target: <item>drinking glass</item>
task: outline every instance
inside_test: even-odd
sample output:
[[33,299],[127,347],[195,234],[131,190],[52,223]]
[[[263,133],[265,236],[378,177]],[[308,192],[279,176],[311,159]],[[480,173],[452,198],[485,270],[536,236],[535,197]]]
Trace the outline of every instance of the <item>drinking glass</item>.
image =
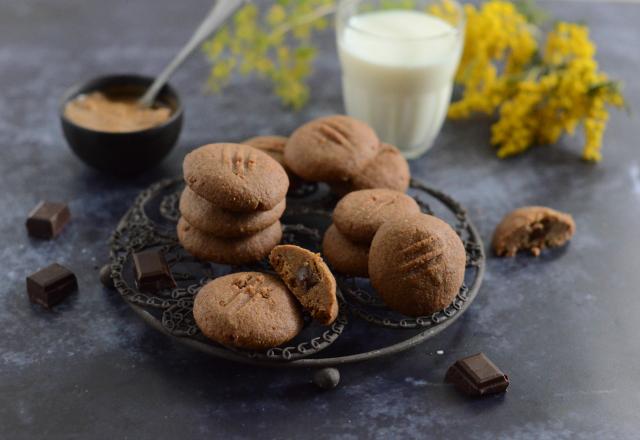
[[407,158],[415,158],[428,150],[442,127],[451,97],[454,76],[463,50],[465,18],[460,4],[452,0],[339,0],[336,17],[336,37],[342,72],[342,89],[346,113],[367,123],[375,129],[382,141],[396,145]]

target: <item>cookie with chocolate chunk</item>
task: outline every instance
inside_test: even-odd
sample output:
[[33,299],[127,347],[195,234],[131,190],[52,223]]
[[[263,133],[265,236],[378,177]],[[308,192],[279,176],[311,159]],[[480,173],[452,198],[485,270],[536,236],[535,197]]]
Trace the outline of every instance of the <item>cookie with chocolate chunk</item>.
[[309,181],[346,182],[363,169],[366,164],[377,155],[379,148],[379,139],[373,130],[367,124],[349,116],[341,115],[334,115],[316,119],[298,128],[289,138],[285,147],[285,161],[287,166],[297,175]]
[[193,313],[196,324],[205,336],[225,346],[259,350],[275,347],[291,340],[302,330],[303,320],[299,307],[295,299],[280,280],[273,275],[256,272],[241,272],[219,277],[201,288],[194,300]]
[[466,253],[462,241],[453,229],[445,222],[433,216],[424,214],[417,214],[386,222],[378,230],[371,244],[368,267],[372,285],[388,307],[403,314],[414,317],[430,315],[448,306],[458,294],[464,279],[466,263]]
[[346,194],[352,191],[374,188],[386,188],[405,193],[409,186],[410,178],[410,171],[408,163],[399,150],[394,145],[382,143],[379,152],[373,159],[369,161],[361,171],[353,176],[349,181],[341,183],[331,183],[331,187],[337,194],[342,195]]
[[351,241],[347,238],[332,224],[324,234],[322,246],[322,252],[325,258],[332,268],[341,273],[348,275],[362,277],[368,277],[368,269],[369,245],[356,243]]
[[561,246],[571,239],[575,231],[575,223],[571,215],[542,206],[527,206],[515,210],[506,215],[497,227],[493,235],[492,246],[497,256],[514,257],[519,250],[529,250],[534,256],[538,256],[543,249]]
[[420,208],[413,198],[403,193],[387,189],[369,189],[349,193],[339,201],[333,213],[333,220],[335,225],[343,235],[352,241],[365,244],[370,244],[378,228],[387,221],[420,212]]
[[181,215],[192,225],[202,231],[221,238],[238,238],[256,233],[272,225],[280,219],[286,207],[286,198],[269,211],[258,211],[242,213],[229,211],[221,209],[199,196],[187,186],[180,197],[179,206]]
[[284,199],[288,189],[289,181],[286,173],[282,166],[266,153],[248,145],[227,143],[220,143],[206,145],[196,149],[186,156],[183,163],[184,178],[188,186],[198,195],[222,209],[239,212],[248,212],[258,210],[271,210]]
[[280,241],[282,237],[282,229],[279,221],[261,231],[249,236],[237,238],[220,238],[200,230],[190,224],[182,217],[178,220],[177,231],[178,238],[182,246],[191,254],[197,258],[222,264],[238,265],[258,261],[266,257],[269,253]]
[[336,280],[320,255],[295,245],[279,245],[272,250],[269,256],[270,263],[288,288],[294,294],[305,310],[309,312],[314,319],[324,325],[329,325],[335,320],[338,314],[338,303],[336,295]]

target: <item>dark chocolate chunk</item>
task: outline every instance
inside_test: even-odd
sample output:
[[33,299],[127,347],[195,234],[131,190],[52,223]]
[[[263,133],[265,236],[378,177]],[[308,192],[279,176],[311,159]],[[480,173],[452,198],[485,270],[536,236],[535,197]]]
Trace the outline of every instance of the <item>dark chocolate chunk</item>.
[[68,206],[62,203],[57,203],[42,201],[30,213],[26,222],[26,225],[29,235],[37,238],[50,239],[56,237],[70,220],[70,212]]
[[319,283],[319,279],[316,273],[310,268],[306,265],[302,265],[304,266],[300,266],[296,272],[296,276],[297,284],[303,290],[307,291]]
[[163,254],[160,250],[149,250],[133,254],[134,267],[136,283],[138,287],[141,291],[154,291],[175,288],[176,284],[171,273]]
[[31,275],[26,278],[27,290],[30,301],[34,303],[39,304],[46,308],[50,308],[63,300],[64,298],[77,289],[77,280],[75,275],[68,269],[56,263],[55,263]]
[[479,396],[504,392],[507,388],[509,384],[509,379],[497,366],[482,353],[478,353],[471,356],[456,361],[448,370],[445,377],[445,381],[449,383],[453,383],[459,390],[471,396]]
[[112,289],[114,288],[114,284],[113,280],[111,276],[111,265],[109,264],[105,264],[100,270],[99,274],[100,280],[104,287],[109,288],[107,289]]

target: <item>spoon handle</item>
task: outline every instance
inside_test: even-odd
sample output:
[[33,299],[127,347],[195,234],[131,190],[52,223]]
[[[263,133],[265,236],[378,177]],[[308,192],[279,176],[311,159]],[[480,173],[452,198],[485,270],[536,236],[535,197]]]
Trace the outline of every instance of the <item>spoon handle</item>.
[[151,106],[155,100],[157,94],[169,79],[174,72],[204,40],[222,25],[246,0],[217,0],[215,4],[211,9],[189,40],[180,51],[158,76],[144,94],[139,100],[139,104],[146,107]]

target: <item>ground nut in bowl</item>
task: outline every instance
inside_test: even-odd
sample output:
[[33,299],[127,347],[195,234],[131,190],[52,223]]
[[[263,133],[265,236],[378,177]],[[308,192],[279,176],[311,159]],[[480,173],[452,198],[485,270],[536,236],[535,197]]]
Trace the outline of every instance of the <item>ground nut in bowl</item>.
[[157,164],[171,151],[177,140],[182,126],[183,112],[179,97],[173,88],[167,85],[161,90],[152,108],[143,108],[138,106],[136,101],[152,82],[152,78],[134,75],[113,75],[94,79],[70,89],[64,96],[60,110],[60,115],[63,131],[69,145],[76,155],[90,166],[107,173],[118,175],[134,175],[146,170]]

